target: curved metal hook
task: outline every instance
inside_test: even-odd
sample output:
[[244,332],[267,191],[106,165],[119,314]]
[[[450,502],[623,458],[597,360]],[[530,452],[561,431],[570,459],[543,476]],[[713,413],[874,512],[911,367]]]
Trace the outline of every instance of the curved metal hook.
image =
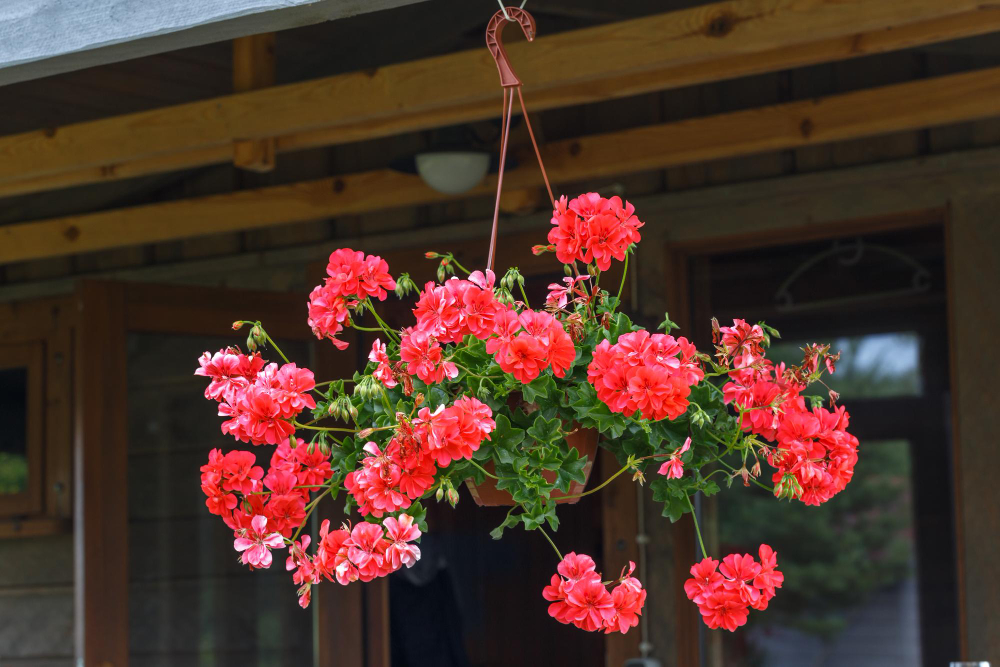
[[503,46],[501,37],[504,26],[509,22],[515,22],[519,24],[529,42],[534,40],[536,32],[536,25],[533,16],[527,11],[517,7],[508,7],[495,13],[488,25],[486,33],[486,40],[487,46],[493,56],[498,68],[502,87],[516,87],[521,85],[521,81],[512,68]]

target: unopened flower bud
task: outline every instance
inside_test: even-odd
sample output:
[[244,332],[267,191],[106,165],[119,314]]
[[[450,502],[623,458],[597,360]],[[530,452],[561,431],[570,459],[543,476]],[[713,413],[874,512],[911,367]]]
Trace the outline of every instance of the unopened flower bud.
[[444,282],[446,276],[445,271],[444,265],[439,265],[437,270],[436,275],[438,282]]
[[[357,408],[352,404],[348,402],[348,413],[352,419],[356,420],[359,414]],[[346,417],[345,420],[346,422]]]
[[374,429],[369,427],[361,430],[357,434],[359,438],[368,438],[374,431]]
[[325,440],[320,442],[320,449],[321,453],[325,456],[329,456],[331,453],[331,447]]
[[456,506],[459,500],[459,495],[457,491],[454,487],[450,487],[446,492],[447,500],[452,507]]
[[233,330],[235,331],[239,330],[243,327],[244,323],[243,321],[234,321],[232,325]]
[[424,394],[418,394],[414,399],[414,403],[415,407],[419,407],[424,403],[425,399],[425,398]]
[[438,488],[435,493],[435,497],[436,501],[440,502],[443,499],[444,495],[444,490],[442,487],[438,487]]
[[573,271],[572,266],[568,264],[564,264],[564,272],[566,276],[571,276],[573,275]]
[[438,255],[438,254],[434,252],[430,251],[426,252],[425,253],[425,258],[429,259],[433,259],[439,256]]

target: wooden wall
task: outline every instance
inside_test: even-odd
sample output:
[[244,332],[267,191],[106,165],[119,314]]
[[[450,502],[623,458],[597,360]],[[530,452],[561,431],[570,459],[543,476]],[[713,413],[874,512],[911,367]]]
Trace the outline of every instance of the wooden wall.
[[0,540],[0,648],[0,665],[43,667],[70,667],[73,663],[73,538],[71,534],[41,537],[28,537]]

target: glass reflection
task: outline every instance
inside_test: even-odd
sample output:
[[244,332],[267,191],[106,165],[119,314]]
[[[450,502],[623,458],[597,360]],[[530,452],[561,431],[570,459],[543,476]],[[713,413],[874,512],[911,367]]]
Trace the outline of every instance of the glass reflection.
[[[922,393],[920,365],[920,336],[913,332],[892,332],[839,338],[832,341],[830,350],[843,352],[835,374],[824,378],[831,388],[839,392],[842,398],[880,398],[904,396],[918,396]],[[766,356],[776,362],[801,363],[803,346],[814,341],[774,341]],[[811,393],[823,394],[822,385],[810,387]]]
[[756,551],[759,540],[769,544],[778,552],[779,567],[785,573],[785,584],[765,614],[751,615],[746,627],[734,634],[720,633],[721,659],[713,664],[768,667],[849,667],[920,663],[920,645],[911,480],[911,455],[908,441],[868,442],[857,466],[850,493],[842,493],[820,507],[809,507],[796,503],[775,503],[773,498],[755,488],[735,484],[727,496],[718,500],[718,538],[722,553]]

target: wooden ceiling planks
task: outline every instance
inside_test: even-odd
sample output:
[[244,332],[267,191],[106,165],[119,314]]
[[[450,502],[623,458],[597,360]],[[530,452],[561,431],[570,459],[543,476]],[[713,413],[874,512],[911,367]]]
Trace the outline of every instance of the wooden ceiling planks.
[[[867,137],[893,131],[912,130],[1000,115],[1000,67],[836,95],[548,143],[541,149],[551,181],[558,184],[717,159]],[[0,263],[10,262],[284,224],[456,199],[430,189],[417,176],[388,170],[379,170],[304,182],[66,217],[0,226]],[[521,160],[522,165],[504,175],[508,189],[539,187],[538,167],[530,160]],[[462,197],[490,194],[496,184],[490,179]]]
[[[1000,29],[1000,9],[973,0],[745,0],[729,1],[540,38],[532,44],[513,44],[508,51],[518,66],[533,73],[525,89],[535,109],[570,105],[897,49]],[[198,102],[46,130],[0,137],[0,180],[7,194],[38,188],[49,175],[65,186],[68,173],[77,172],[76,184],[89,182],[95,172],[114,175],[125,162],[145,160],[147,169],[164,170],[184,160],[167,159],[158,167],[155,159],[187,151],[204,155],[234,140],[278,135],[286,150],[356,140],[493,117],[497,110],[494,66],[483,49]]]

